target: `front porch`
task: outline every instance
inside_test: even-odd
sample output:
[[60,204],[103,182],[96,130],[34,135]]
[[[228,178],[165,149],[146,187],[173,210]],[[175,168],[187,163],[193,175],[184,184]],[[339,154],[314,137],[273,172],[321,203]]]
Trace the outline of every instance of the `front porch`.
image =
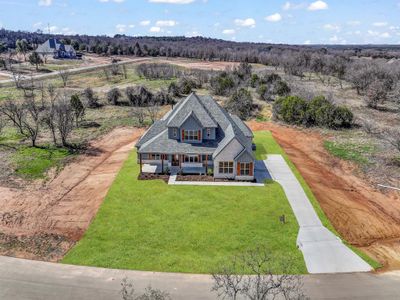
[[140,165],[140,173],[159,174],[182,174],[205,175],[213,171],[213,163],[211,155],[205,154],[196,154],[192,155],[184,154],[139,154],[138,161]]

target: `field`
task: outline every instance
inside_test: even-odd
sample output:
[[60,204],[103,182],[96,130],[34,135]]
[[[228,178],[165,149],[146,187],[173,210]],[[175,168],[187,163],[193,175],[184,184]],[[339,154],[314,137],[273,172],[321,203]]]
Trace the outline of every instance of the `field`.
[[[62,262],[112,268],[133,269],[155,271],[197,273],[209,273],[218,270],[219,265],[231,256],[238,255],[247,250],[262,246],[268,247],[275,258],[273,272],[282,273],[281,265],[291,257],[294,263],[289,272],[298,273],[306,272],[301,252],[296,248],[296,239],[298,231],[298,225],[283,191],[277,182],[268,184],[263,188],[253,187],[206,187],[168,186],[164,181],[137,181],[139,170],[135,152],[133,152],[118,175],[95,219],[81,241],[68,253]],[[271,141],[261,135],[256,141],[261,150],[266,148]],[[284,214],[288,220],[286,224],[280,224],[279,216]]]

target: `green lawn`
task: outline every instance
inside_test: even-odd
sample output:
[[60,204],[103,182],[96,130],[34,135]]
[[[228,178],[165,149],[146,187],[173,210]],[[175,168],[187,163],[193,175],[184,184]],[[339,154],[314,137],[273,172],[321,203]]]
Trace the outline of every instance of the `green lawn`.
[[351,161],[355,162],[360,165],[364,165],[369,163],[368,156],[372,154],[376,151],[375,146],[370,144],[359,144],[348,142],[344,142],[340,143],[332,141],[325,141],[324,144],[325,149],[333,155],[342,159]]
[[48,170],[53,167],[60,167],[62,163],[65,158],[72,154],[66,149],[59,149],[50,147],[36,148],[24,146],[19,146],[12,156],[12,162],[14,166],[16,174],[24,178],[29,179],[36,179],[45,178]]
[[[296,239],[298,231],[298,225],[284,193],[279,184],[275,183],[268,184],[264,187],[215,187],[169,186],[161,181],[137,181],[138,167],[136,160],[136,153],[133,152],[118,175],[96,217],[81,241],[67,254],[63,261],[65,263],[115,268],[175,272],[200,273],[209,273],[217,270],[220,264],[229,257],[260,246],[267,246],[276,258],[272,270],[277,273],[282,272],[281,266],[290,256],[293,260],[292,273],[307,273],[301,252],[296,248]],[[288,223],[280,224],[279,216],[285,214]]]
[[[278,183],[269,183],[264,187],[216,187],[170,186],[161,181],[140,181],[136,179],[139,171],[134,151],[125,163],[112,186],[96,217],[82,239],[64,258],[64,263],[112,268],[173,272],[198,273],[209,273],[217,270],[220,264],[229,257],[260,246],[267,246],[275,257],[273,272],[278,273],[282,272],[282,265],[290,256],[294,262],[290,273],[307,273],[301,252],[296,248],[296,239],[298,231],[298,225],[282,189]],[[255,132],[255,140],[257,147],[256,155],[258,159],[264,158],[267,153],[283,155],[301,183],[324,225],[337,234],[323,212],[314,196],[302,177],[269,132]],[[375,262],[356,249],[356,252],[371,264],[377,266]],[[284,214],[289,222],[283,225],[279,221],[279,216]]]

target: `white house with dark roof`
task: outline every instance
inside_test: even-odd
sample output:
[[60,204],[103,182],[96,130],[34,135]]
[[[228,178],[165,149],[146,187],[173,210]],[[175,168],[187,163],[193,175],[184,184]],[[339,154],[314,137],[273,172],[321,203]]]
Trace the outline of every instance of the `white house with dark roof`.
[[143,165],[152,166],[156,173],[163,173],[168,172],[192,174],[208,174],[209,170],[213,171],[214,177],[221,179],[230,179],[250,181],[254,179],[254,166],[255,158],[252,150],[253,144],[253,133],[245,123],[238,117],[230,114],[223,108],[210,96],[200,96],[193,93],[186,98],[182,100],[161,119],[155,122],[140,139],[136,145],[141,172],[144,172]]
[[44,43],[38,46],[38,48],[34,51],[43,56],[51,56],[55,58],[67,58],[72,59],[77,57],[77,54],[74,48],[70,45],[66,45],[64,44],[60,41],[57,39],[53,38],[48,40]]

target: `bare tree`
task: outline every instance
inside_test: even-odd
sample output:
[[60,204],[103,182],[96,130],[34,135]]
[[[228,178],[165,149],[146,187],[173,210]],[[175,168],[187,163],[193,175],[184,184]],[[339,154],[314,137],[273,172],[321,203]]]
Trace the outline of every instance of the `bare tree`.
[[[303,291],[303,284],[300,276],[292,275],[286,275],[290,270],[290,259],[282,265],[284,275],[273,275],[271,266],[275,263],[267,248],[257,248],[256,250],[248,251],[241,255],[234,258],[231,263],[226,266],[217,274],[213,274],[214,284],[212,290],[217,292],[219,297],[225,299],[236,299],[240,295],[246,299],[255,300],[259,300],[274,299],[278,297],[288,300],[291,299],[307,299]],[[235,272],[243,273],[248,271],[254,275],[236,275]]]
[[400,129],[396,128],[385,128],[381,133],[382,138],[389,142],[392,146],[394,146],[396,150],[400,152]]
[[26,136],[31,139],[32,147],[36,147],[36,141],[38,137],[39,131],[40,131],[41,115],[42,110],[40,108],[34,96],[30,97],[25,98],[25,105],[27,113],[26,118],[22,118],[22,123],[25,129],[24,131]]
[[126,64],[122,64],[122,68],[124,77],[124,79],[127,79],[128,78],[128,74]]
[[152,99],[148,105],[147,107],[147,111],[148,115],[153,123],[157,120],[160,113],[161,108],[160,107],[159,103],[154,99]]
[[45,108],[43,111],[42,121],[49,129],[50,130],[54,146],[57,146],[56,127],[56,122],[55,124],[56,119],[55,112],[55,100],[49,102],[51,103],[47,106]]
[[146,116],[146,112],[145,108],[136,106],[133,106],[132,109],[132,116],[138,120],[139,125],[144,125],[145,118]]
[[60,135],[61,141],[63,146],[69,146],[67,141],[69,136],[73,129],[74,125],[74,111],[68,98],[65,94],[57,100],[54,107],[55,113],[55,127]]
[[386,101],[388,97],[388,93],[387,88],[386,88],[384,83],[381,81],[375,80],[377,81],[372,82],[368,87],[366,96],[364,97],[365,103],[366,101],[367,106],[376,109],[378,106],[378,104],[382,104]]
[[67,85],[70,74],[70,71],[68,70],[60,70],[59,73],[59,75],[63,83],[63,87],[66,87]]
[[54,103],[55,99],[56,101],[57,93],[56,89],[53,84],[49,83],[47,86],[47,94],[48,92],[50,102],[52,102]]
[[17,128],[20,133],[20,134],[25,135],[25,132],[23,123],[26,116],[26,111],[24,106],[20,103],[9,99],[0,104],[0,112],[7,118],[11,121],[13,125]]
[[15,85],[17,89],[21,88],[23,76],[20,72],[11,67],[9,68],[11,68],[13,80]]
[[129,281],[127,277],[126,277],[122,280],[121,285],[121,289],[120,293],[122,297],[123,300],[170,300],[172,299],[168,293],[160,290],[152,288],[150,285],[145,289],[145,293],[141,295],[137,296],[135,296],[135,290],[133,282]]

